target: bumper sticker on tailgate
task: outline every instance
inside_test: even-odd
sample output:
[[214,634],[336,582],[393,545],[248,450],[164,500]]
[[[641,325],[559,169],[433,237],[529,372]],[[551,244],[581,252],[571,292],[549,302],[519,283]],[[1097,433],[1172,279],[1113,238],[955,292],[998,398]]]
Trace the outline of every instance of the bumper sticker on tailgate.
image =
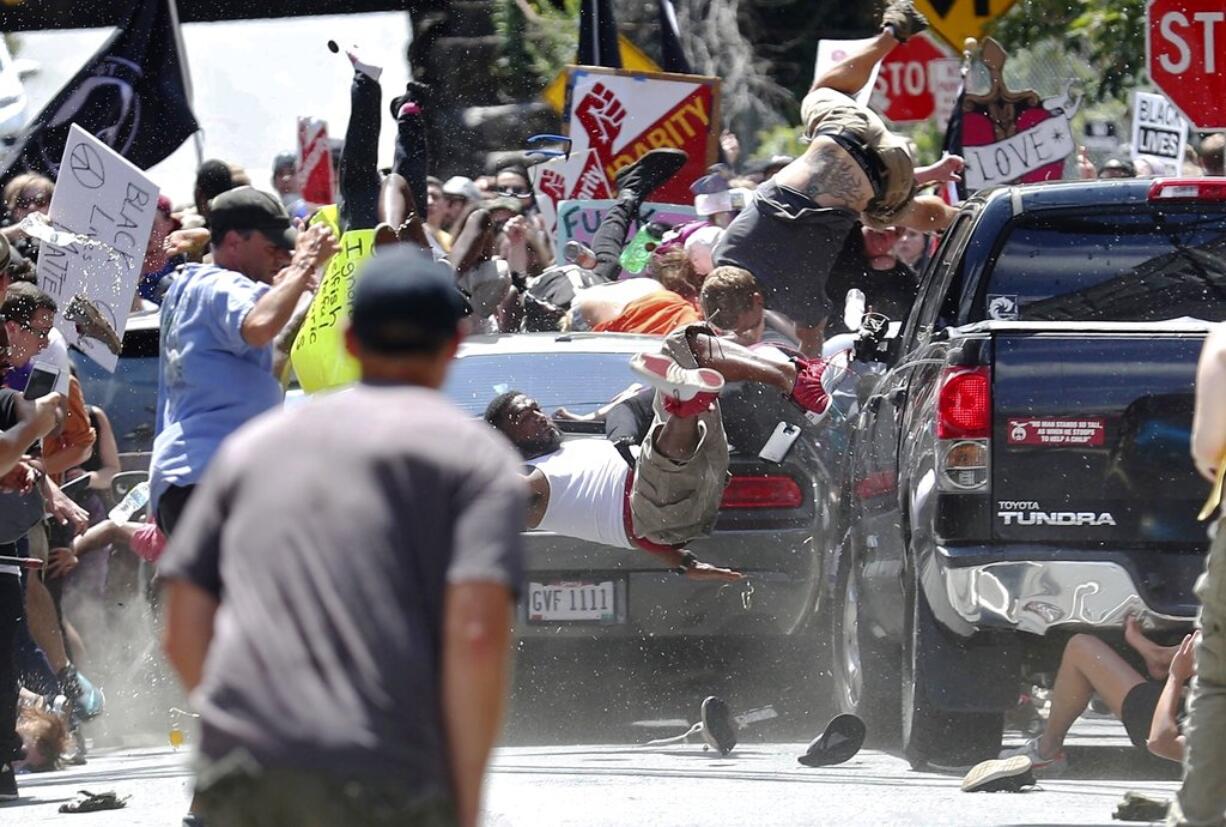
[[1074,418],[1009,418],[1007,424],[1007,441],[1010,446],[1044,446],[1077,447],[1082,446],[1097,447],[1105,444],[1105,419],[1098,417]]

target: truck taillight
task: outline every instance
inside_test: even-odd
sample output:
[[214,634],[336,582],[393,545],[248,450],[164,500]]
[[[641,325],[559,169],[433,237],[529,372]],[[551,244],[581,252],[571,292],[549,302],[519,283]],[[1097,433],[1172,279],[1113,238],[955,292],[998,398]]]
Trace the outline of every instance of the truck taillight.
[[984,493],[989,482],[992,415],[990,374],[987,367],[955,367],[945,368],[939,388],[936,421],[936,450],[938,489],[949,492]]
[[800,487],[795,480],[788,476],[773,475],[769,476],[733,476],[725,488],[721,502],[721,508],[734,509],[796,508],[803,504],[803,495]]
[[972,368],[952,367],[946,369],[939,389],[936,422],[936,436],[940,439],[989,439],[991,435],[991,395],[989,370],[985,367]]
[[1160,179],[1153,182],[1149,189],[1147,196],[1149,201],[1219,201],[1226,200],[1226,180],[1219,178],[1193,178],[1189,179]]

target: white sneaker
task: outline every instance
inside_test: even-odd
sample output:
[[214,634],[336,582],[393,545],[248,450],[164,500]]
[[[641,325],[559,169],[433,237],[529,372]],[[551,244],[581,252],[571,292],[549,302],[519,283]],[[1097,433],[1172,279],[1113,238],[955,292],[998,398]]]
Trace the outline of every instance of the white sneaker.
[[1036,775],[1049,776],[1057,775],[1066,771],[1068,766],[1067,757],[1062,749],[1056,756],[1049,758],[1041,757],[1039,748],[1040,737],[1035,737],[1019,747],[1002,750],[999,755],[1001,759],[1019,756],[1025,756],[1030,759],[1032,767]]
[[630,361],[631,369],[644,378],[647,383],[668,397],[681,401],[688,401],[702,394],[718,394],[725,384],[723,376],[717,371],[707,368],[687,369],[682,367],[669,357],[661,354],[641,353],[634,355]]

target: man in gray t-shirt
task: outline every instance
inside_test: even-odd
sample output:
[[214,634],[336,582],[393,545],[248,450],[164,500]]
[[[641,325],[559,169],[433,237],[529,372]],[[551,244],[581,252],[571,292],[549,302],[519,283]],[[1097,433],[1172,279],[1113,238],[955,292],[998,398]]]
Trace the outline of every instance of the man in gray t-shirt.
[[377,255],[359,275],[347,345],[363,366],[361,386],[257,419],[223,444],[171,542],[159,569],[170,582],[166,649],[201,716],[201,766],[197,786],[198,811],[220,823],[375,824],[381,811],[394,824],[474,824],[483,768],[498,727],[505,685],[512,611],[521,576],[520,537],[527,507],[516,455],[502,438],[446,401],[437,391],[458,345],[463,303],[451,279],[419,254],[408,250]]

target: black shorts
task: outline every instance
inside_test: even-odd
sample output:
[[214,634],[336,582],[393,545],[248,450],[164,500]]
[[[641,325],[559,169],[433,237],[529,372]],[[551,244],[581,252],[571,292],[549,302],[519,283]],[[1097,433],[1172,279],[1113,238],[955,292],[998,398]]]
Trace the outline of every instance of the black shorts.
[[159,528],[167,538],[171,537],[176,526],[179,521],[196,486],[190,485],[188,486],[170,486],[160,497],[157,505],[156,522]]
[[[830,315],[832,304],[827,294],[827,281],[847,238],[859,220],[858,213],[842,208],[822,207],[800,192],[778,185],[771,181],[760,186],[753,200],[730,224],[714,252],[715,264],[741,267],[749,271],[762,286],[767,308],[782,313],[801,326],[816,327]],[[722,320],[711,320],[718,327]]]
[[1133,745],[1141,750],[1148,750],[1147,743],[1155,711],[1165,683],[1160,681],[1146,680],[1129,691],[1123,702],[1121,710],[1121,720]]

